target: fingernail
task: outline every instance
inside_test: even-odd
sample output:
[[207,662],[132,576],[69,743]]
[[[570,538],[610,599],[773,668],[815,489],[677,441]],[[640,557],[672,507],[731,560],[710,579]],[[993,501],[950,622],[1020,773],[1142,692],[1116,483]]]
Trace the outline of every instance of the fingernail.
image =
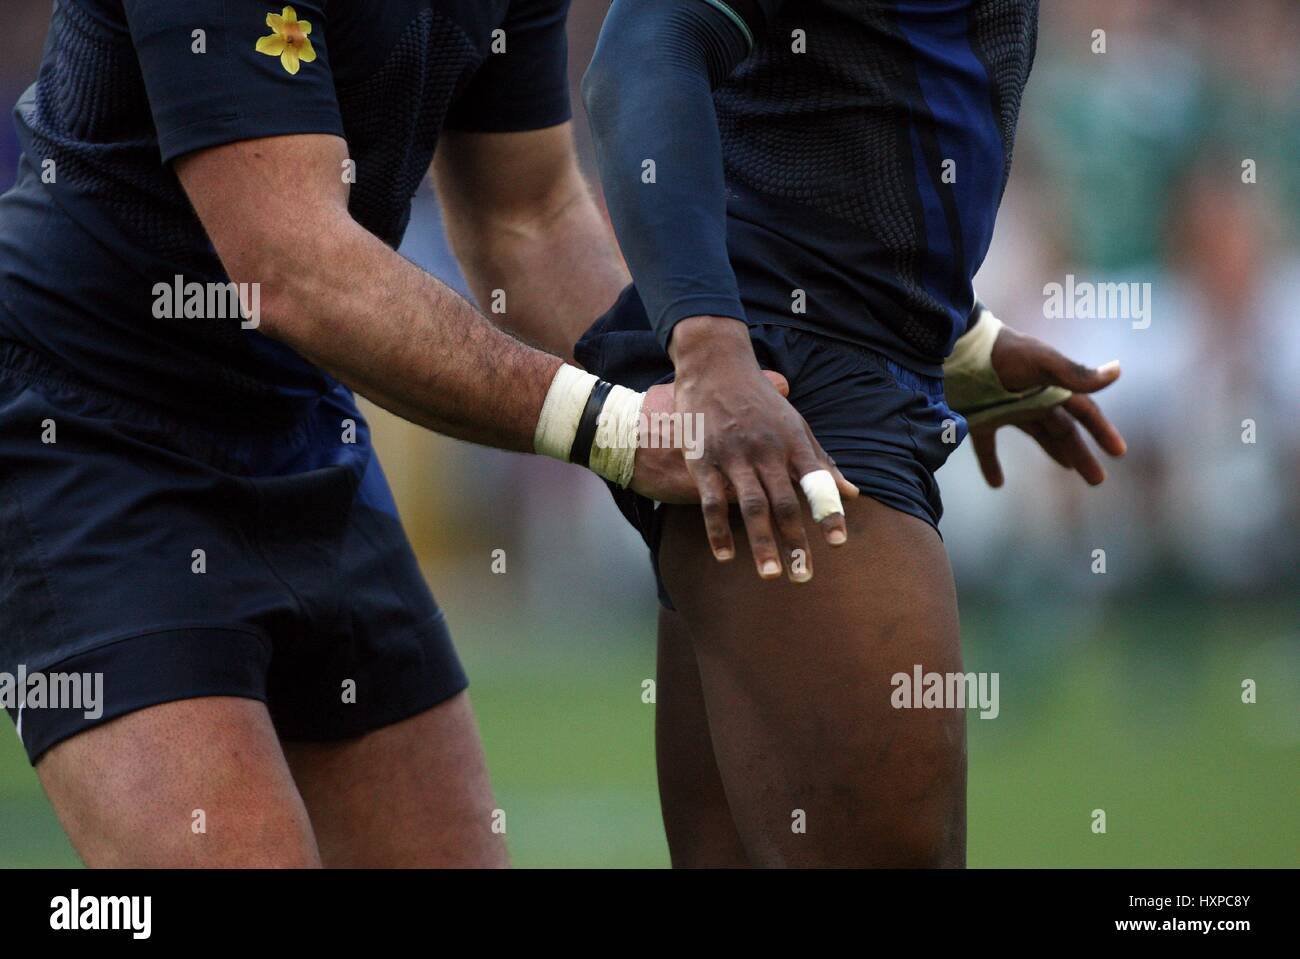
[[726,562],[731,560],[734,556],[734,552],[728,548],[722,548],[715,551],[715,558],[721,562]]
[[838,529],[833,529],[828,535],[828,542],[832,545],[841,545],[846,542],[847,536],[845,531]]
[[780,574],[781,568],[779,563],[773,560],[768,560],[762,564],[760,572],[762,576],[767,577],[776,576]]
[[812,570],[804,569],[797,571],[793,571],[791,577],[794,582],[799,583],[807,582],[812,579]]
[[1097,372],[1104,375],[1108,375],[1113,371],[1118,372],[1120,368],[1120,361],[1116,359],[1108,362],[1099,367]]

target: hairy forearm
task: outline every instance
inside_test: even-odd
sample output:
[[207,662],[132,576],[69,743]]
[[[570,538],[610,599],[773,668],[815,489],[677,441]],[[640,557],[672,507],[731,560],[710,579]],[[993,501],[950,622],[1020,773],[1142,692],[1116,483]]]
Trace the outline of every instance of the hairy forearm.
[[285,342],[361,394],[402,417],[449,436],[511,450],[531,451],[537,419],[559,360],[522,343],[498,329],[455,292],[408,261],[346,217],[330,229],[318,230],[314,239],[280,251],[274,281],[262,285],[266,333]]
[[531,344],[571,361],[575,342],[601,313],[609,308],[630,280],[612,234],[584,182],[579,178],[549,208],[529,217],[487,216],[472,220],[464,214],[447,216],[448,233],[454,250],[479,303],[490,312],[494,322]]

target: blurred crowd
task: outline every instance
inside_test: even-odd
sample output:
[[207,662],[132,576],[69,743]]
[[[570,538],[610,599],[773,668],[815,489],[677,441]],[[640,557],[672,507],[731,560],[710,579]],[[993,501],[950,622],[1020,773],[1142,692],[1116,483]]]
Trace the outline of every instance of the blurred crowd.
[[[981,490],[971,457],[957,457],[940,475],[947,508],[945,530],[960,576],[993,589],[1075,588],[1092,595],[1099,587],[1132,592],[1168,588],[1246,595],[1277,594],[1297,584],[1300,520],[1300,131],[1300,4],[1286,0],[1223,3],[1206,0],[1044,2],[1037,62],[1024,102],[1015,165],[989,259],[976,283],[982,297],[1006,320],[1093,364],[1120,358],[1125,375],[1099,399],[1129,441],[1130,452],[1101,489],[1090,490],[1060,474],[1024,442],[1016,444],[1009,488],[996,495]],[[1126,320],[1046,318],[1042,287],[1070,276],[1095,282],[1150,283],[1149,327]],[[1107,550],[1107,575],[1095,580],[1091,551]]]
[[[1004,430],[999,439],[1008,486],[996,492],[985,487],[968,447],[958,451],[939,475],[946,508],[943,530],[964,595],[1127,594],[1165,593],[1265,598],[1295,594],[1300,568],[1300,225],[1300,4],[1293,0],[1043,0],[1037,62],[1023,104],[1014,168],[991,253],[976,283],[982,298],[1002,319],[1091,364],[1119,358],[1125,375],[1099,400],[1127,437],[1130,452],[1099,490],[1047,462],[1028,439]],[[567,603],[652,601],[644,549],[613,508],[601,484],[554,464],[455,444],[378,416],[376,435],[418,551],[432,574],[472,591],[492,549],[506,548],[520,599],[542,608],[560,594]],[[1044,286],[1067,279],[1151,284],[1150,324],[1143,328],[1127,319],[1059,319],[1046,316]],[[8,109],[35,74],[51,0],[5,0],[0,18],[0,99]],[[435,203],[423,192],[402,252],[455,285],[461,282],[442,239]],[[605,0],[574,0],[570,32],[578,144],[589,166],[591,152],[576,88],[608,4]],[[12,182],[16,150],[11,123],[0,128],[0,186]],[[1096,550],[1105,550],[1105,576],[1096,573]]]

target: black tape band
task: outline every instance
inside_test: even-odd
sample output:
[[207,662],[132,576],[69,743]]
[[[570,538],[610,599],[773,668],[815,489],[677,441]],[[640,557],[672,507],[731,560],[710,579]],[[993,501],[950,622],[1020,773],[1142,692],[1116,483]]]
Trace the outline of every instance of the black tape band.
[[569,456],[569,462],[588,467],[601,413],[613,384],[599,379],[592,389],[581,416]]

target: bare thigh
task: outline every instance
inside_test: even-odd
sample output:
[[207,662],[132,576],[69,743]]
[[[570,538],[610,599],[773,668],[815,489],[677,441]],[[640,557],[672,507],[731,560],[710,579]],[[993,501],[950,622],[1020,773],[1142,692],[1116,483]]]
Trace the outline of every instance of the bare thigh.
[[814,544],[815,579],[805,584],[760,582],[746,561],[718,564],[711,556],[697,509],[669,508],[660,551],[660,570],[694,643],[714,751],[732,815],[751,865],[805,866],[963,866],[965,839],[965,714],[956,710],[893,709],[891,677],[921,664],[926,671],[960,672],[961,661],[955,593],[945,552],[935,530],[923,522],[863,497],[847,505],[849,543],[837,549]]
[[356,738],[336,743],[284,743],[285,753],[312,820],[325,867],[503,867],[509,865],[503,836],[492,831],[494,803],[482,747],[467,693],[461,693],[423,713]]
[[265,705],[255,700],[230,697],[205,697],[162,704],[139,710],[88,730],[53,747],[38,761],[36,772],[79,856],[90,867],[318,867],[319,857],[308,816],[284,758]]
[[734,824],[715,756],[694,648],[685,624],[678,613],[660,608],[659,625],[655,726],[656,755],[660,801],[672,865],[676,868],[746,867],[748,863],[742,842]]

